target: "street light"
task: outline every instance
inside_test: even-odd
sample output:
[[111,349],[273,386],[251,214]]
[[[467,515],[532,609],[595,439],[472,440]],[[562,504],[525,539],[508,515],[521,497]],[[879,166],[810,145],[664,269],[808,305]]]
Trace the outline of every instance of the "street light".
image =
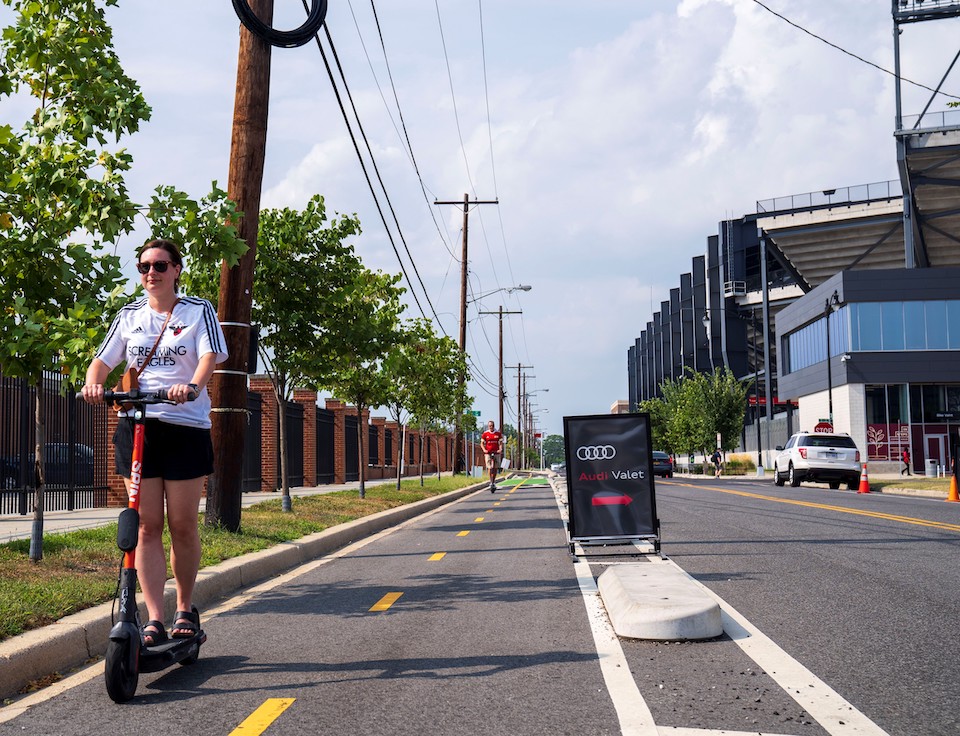
[[530,285],[525,285],[521,284],[513,287],[503,287],[478,295],[477,295],[470,299],[468,299],[466,303],[472,303],[489,296],[501,292],[511,293],[515,291],[530,291],[533,287]]
[[827,372],[828,394],[828,421],[830,425],[830,432],[835,431],[833,413],[832,382],[831,350],[830,327],[831,315],[841,303],[837,290],[834,290],[831,296],[826,299],[824,311],[826,326],[826,356]]

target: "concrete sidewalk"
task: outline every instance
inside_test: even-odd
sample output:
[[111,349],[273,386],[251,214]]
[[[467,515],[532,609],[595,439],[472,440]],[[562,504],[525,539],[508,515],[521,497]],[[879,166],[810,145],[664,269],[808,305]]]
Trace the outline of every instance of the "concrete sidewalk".
[[[116,522],[122,507],[83,509],[71,511],[51,511],[44,514],[43,530],[45,535],[101,526]],[[31,535],[33,517],[31,513],[25,515],[0,515],[0,543],[21,539],[28,539]],[[323,494],[344,490],[355,490],[359,488],[359,481],[341,484],[291,488],[291,497],[299,497]],[[266,500],[282,498],[282,493],[278,492],[258,492],[242,493],[241,508],[246,508]],[[395,483],[395,477],[389,479],[365,480],[365,485],[370,487],[387,483]],[[205,510],[205,499],[201,499],[200,512]]]

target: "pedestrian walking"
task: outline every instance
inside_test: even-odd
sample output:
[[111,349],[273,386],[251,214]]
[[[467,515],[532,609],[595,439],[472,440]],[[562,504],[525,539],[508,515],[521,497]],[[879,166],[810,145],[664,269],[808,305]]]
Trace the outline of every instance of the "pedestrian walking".
[[909,449],[905,448],[901,454],[901,460],[904,466],[901,470],[901,477],[905,473],[908,475],[912,475],[911,470],[911,465],[910,454]]
[[715,451],[711,457],[711,460],[714,465],[715,469],[715,477],[718,478],[721,476],[721,472],[722,458],[719,448],[715,450]]
[[492,494],[496,489],[496,483],[495,481],[504,442],[502,434],[497,428],[496,430],[494,420],[489,420],[487,430],[481,434],[481,441],[485,455],[486,467],[489,471],[490,485],[490,490]]

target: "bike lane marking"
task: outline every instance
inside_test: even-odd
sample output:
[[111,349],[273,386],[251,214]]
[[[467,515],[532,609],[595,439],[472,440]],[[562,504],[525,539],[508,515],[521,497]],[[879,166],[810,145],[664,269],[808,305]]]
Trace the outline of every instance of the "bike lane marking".
[[960,532],[960,525],[943,522],[938,522],[886,513],[813,502],[788,499],[736,490],[692,484],[678,484],[690,488],[702,488],[706,490],[761,500],[765,500],[792,505],[851,514],[944,530]]
[[383,596],[380,600],[369,609],[369,612],[379,612],[389,610],[403,594],[402,592],[389,592]]
[[259,736],[294,702],[296,698],[272,698],[267,700],[233,730],[228,736]]

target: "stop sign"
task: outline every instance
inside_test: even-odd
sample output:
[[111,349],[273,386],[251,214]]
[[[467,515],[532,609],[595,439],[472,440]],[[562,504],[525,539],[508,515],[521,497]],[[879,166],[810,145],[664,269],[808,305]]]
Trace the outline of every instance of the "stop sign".
[[815,425],[814,432],[819,433],[833,433],[833,426],[830,422],[822,421]]

